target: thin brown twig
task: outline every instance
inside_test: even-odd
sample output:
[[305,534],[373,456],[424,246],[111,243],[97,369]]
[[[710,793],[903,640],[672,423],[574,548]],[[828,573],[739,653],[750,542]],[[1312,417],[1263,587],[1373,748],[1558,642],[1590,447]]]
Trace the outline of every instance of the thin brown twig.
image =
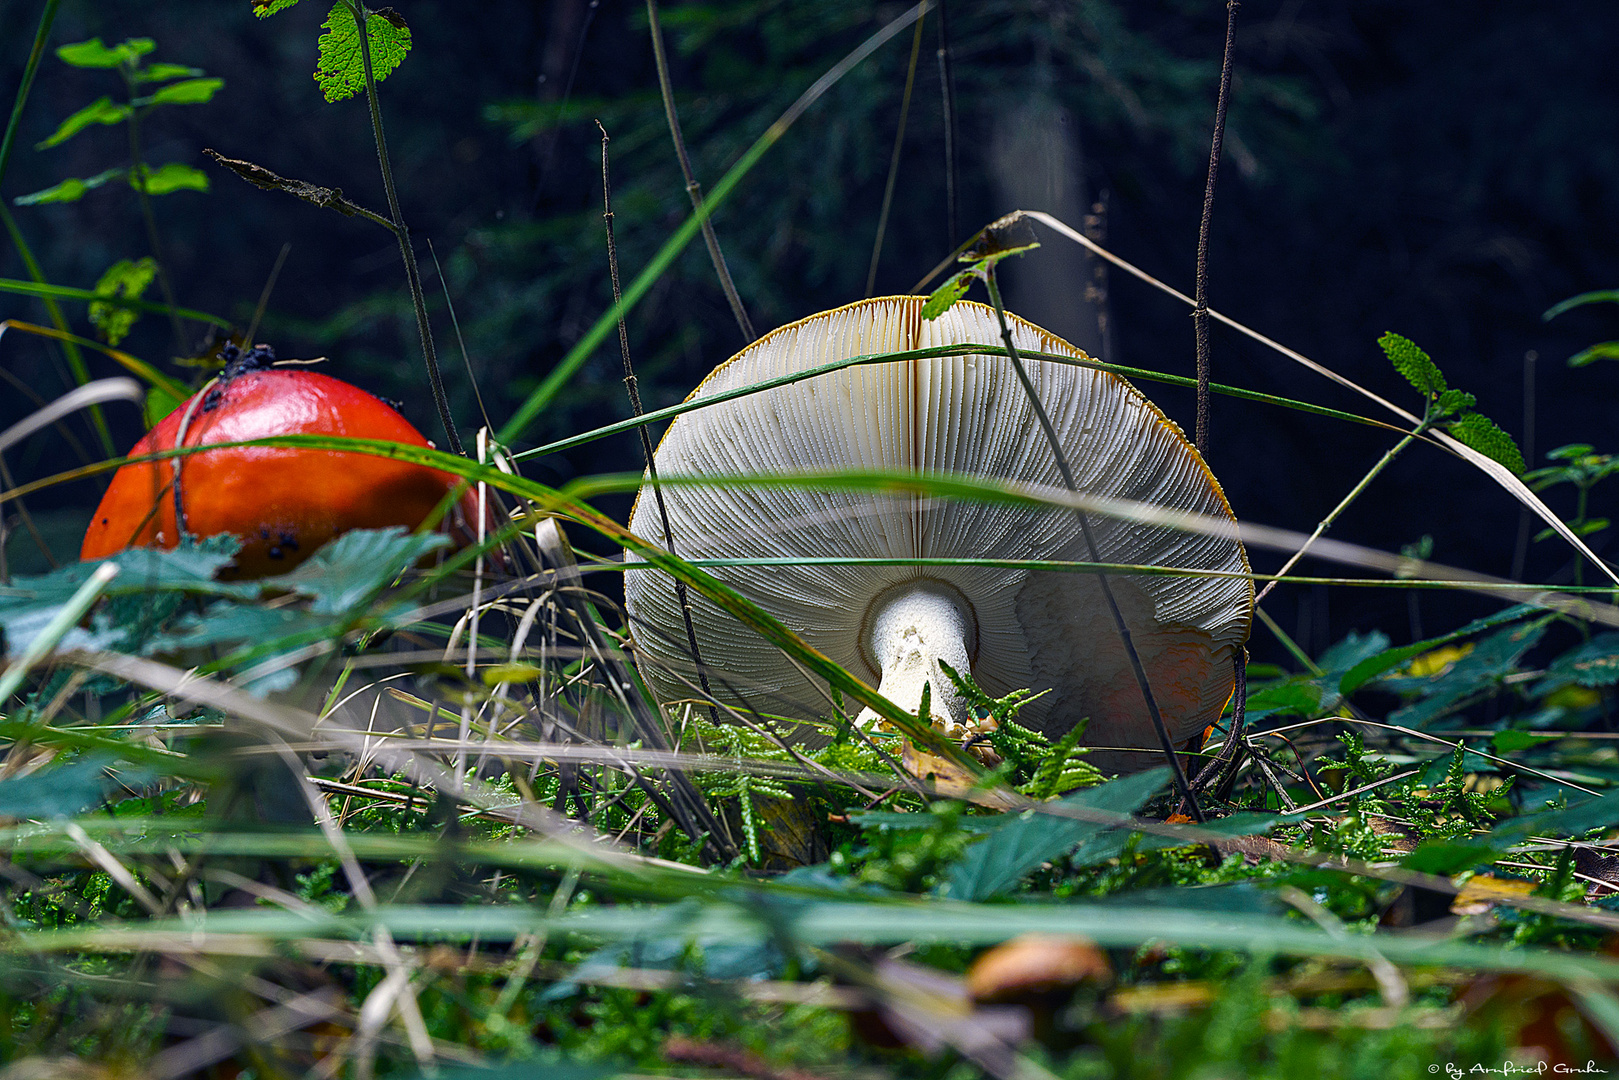
[[695,177],[683,138],[673,93],[657,9],[656,0],[646,0],[655,63],[664,107],[676,153],[694,211],[702,215],[701,229],[708,252],[723,291],[745,340],[750,343],[758,337],[742,303],[720,247],[711,217],[704,212],[701,186]]
[[872,296],[898,174],[920,53],[925,16],[921,16],[916,22],[895,138],[864,293],[866,299]]
[[[1171,771],[1178,793],[1195,821],[1202,823],[1206,818],[1181,766],[1173,741],[1169,735],[1145,670],[1106,574],[1097,574],[1096,579],[1131,667],[1143,701]],[[992,259],[986,261],[983,269],[985,282],[1000,326],[1001,334],[1008,356],[1038,419],[1067,489],[1078,493],[1077,483],[1051,421],[1021,359],[1009,329]],[[1074,507],[1074,514],[1092,561],[1100,561],[1100,555],[1087,514],[1082,508]]]
[[1198,239],[1195,278],[1196,306],[1193,313],[1196,348],[1197,397],[1194,444],[1200,455],[1207,453],[1211,375],[1210,371],[1207,288],[1208,280],[1208,251],[1216,182],[1224,135],[1231,78],[1236,16],[1239,0],[1227,0],[1227,25],[1213,134]]

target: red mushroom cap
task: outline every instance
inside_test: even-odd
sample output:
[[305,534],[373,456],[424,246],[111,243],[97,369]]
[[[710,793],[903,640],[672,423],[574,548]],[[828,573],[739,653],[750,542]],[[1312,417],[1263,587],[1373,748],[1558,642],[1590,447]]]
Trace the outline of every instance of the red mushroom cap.
[[[338,534],[354,528],[417,527],[458,480],[454,475],[424,466],[371,455],[279,446],[224,448],[171,460],[129,463],[118,470],[94,515],[81,548],[81,559],[100,558],[134,546],[176,547],[179,539],[173,489],[174,461],[181,462],[180,483],[187,530],[198,537],[230,532],[243,540],[232,577],[257,577],[286,572]],[[322,434],[385,440],[426,447],[428,440],[395,410],[376,397],[338,379],[308,370],[279,368],[246,372],[219,382],[199,404],[195,397],[168,415],[131,449],[131,457],[173,448],[184,422],[186,447],[235,442],[286,434]],[[452,530],[462,542],[474,537],[478,515],[476,491],[469,491],[452,513]]]

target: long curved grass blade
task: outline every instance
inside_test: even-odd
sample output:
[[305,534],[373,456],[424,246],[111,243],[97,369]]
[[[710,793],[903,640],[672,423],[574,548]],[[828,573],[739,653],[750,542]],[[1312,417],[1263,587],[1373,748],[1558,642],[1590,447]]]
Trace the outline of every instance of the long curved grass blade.
[[[976,344],[942,346],[888,353],[862,355],[831,362],[674,405],[534,448],[514,455],[520,460],[559,452],[714,405],[857,366],[961,355],[1008,355],[1003,345]],[[1314,404],[1252,390],[1215,383],[1210,388],[1215,393],[1404,434],[1406,429],[1389,423]],[[1029,358],[1108,372],[1127,378],[1195,388],[1196,379],[1127,366],[1048,353],[1026,353]]]
[[[1429,433],[1437,444],[1483,471],[1551,527],[1582,555],[1603,571],[1618,586],[1619,574],[1604,561],[1531,490],[1507,468],[1443,432],[1437,430]],[[1229,317],[1209,308],[1210,316],[1309,369],[1377,403],[1415,428],[1421,422],[1417,416],[1347,378]],[[1024,215],[1043,224],[1124,270],[1194,308],[1196,304],[1193,299],[1108,251],[1050,214],[1027,210]]]
[[29,436],[80,409],[94,405],[123,400],[139,405],[144,398],[144,390],[132,379],[120,376],[93,381],[63,395],[0,432],[0,453]]
[[699,232],[707,219],[760,159],[805,111],[842,77],[923,14],[931,5],[931,0],[923,0],[880,29],[817,80],[766,130],[707,194],[701,206],[690,215],[624,291],[623,297],[609,308],[562,359],[495,436],[499,443],[510,445],[545,407],[614,329],[619,318],[624,317]]
[[0,321],[0,336],[9,329],[38,336],[69,342],[79,346],[96,350],[109,357],[129,371],[178,400],[182,401],[190,396],[191,390],[177,380],[164,374],[149,363],[111,346],[64,331],[12,319]]

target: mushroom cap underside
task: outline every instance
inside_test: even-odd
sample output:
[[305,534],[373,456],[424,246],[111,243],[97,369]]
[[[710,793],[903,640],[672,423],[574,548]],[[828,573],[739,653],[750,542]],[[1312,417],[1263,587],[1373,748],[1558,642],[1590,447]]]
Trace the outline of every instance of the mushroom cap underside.
[[[779,488],[663,486],[674,552],[686,558],[780,560],[766,566],[713,569],[712,573],[777,616],[814,647],[875,686],[880,674],[865,643],[875,597],[912,580],[944,580],[970,602],[977,633],[971,673],[991,696],[1022,688],[1053,691],[1024,707],[1020,721],[1054,734],[1089,716],[1086,742],[1098,747],[1157,748],[1158,742],[1096,576],[1085,572],[978,566],[839,566],[803,561],[831,557],[1092,561],[1072,511],[915,496]],[[659,476],[773,474],[850,469],[962,474],[1061,489],[1062,479],[1012,364],[1004,356],[975,354],[855,366],[684,414],[673,422],[656,452]],[[1092,513],[1090,519],[1100,562],[1226,571],[1230,577],[1111,573],[1108,577],[1173,738],[1179,743],[1217,718],[1233,688],[1232,655],[1249,634],[1253,593],[1245,554],[1233,531],[1216,536]],[[1081,491],[1235,522],[1219,485],[1177,427],[1122,378],[1094,369],[1025,357],[1028,373],[1054,425]],[[860,302],[779,328],[716,369],[688,399],[692,401],[849,357],[967,343],[1000,343],[999,326],[991,308],[962,301],[933,322],[921,319],[921,296]],[[691,595],[701,657],[721,698],[765,713],[812,720],[832,712],[826,692],[774,648],[703,597]],[[695,696],[692,663],[672,581],[657,571],[628,571],[625,583],[631,625],[651,687],[664,701]],[[1090,358],[1039,328],[1008,316],[1019,352]],[[664,536],[654,500],[644,487],[629,523],[636,534],[660,545]],[[1093,759],[1111,768],[1146,767],[1153,758],[1126,750]]]

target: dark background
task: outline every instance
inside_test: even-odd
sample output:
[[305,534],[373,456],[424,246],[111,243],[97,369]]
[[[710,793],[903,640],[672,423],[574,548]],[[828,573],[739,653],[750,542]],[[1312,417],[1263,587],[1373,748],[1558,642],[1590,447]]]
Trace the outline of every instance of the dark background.
[[[1523,443],[1526,352],[1538,353],[1535,458],[1568,441],[1613,447],[1613,364],[1568,370],[1565,357],[1615,333],[1616,309],[1595,305],[1543,323],[1542,311],[1575,292],[1619,286],[1619,85],[1612,77],[1619,23],[1602,0],[1556,5],[1250,0],[1239,12],[1234,92],[1210,249],[1212,305],[1412,409],[1419,404],[1374,344],[1385,329],[1409,335]],[[595,118],[612,131],[615,210],[623,273],[631,278],[689,211],[663,119],[642,4],[630,0],[457,3],[396,0],[416,48],[381,93],[404,212],[422,255],[454,412],[468,437],[479,415],[426,247],[437,249],[485,406],[498,427],[608,304]],[[311,77],[325,3],[313,0],[266,21],[252,18],[247,0],[66,1],[51,42],[153,36],[158,60],[191,64],[227,80],[212,104],[162,109],[144,124],[149,162],[181,161],[209,171],[214,190],[158,198],[156,212],[179,302],[247,322],[283,242],[293,247],[258,337],[287,357],[328,355],[334,373],[396,400],[427,435],[443,441],[426,387],[396,243],[380,228],[249,186],[205,162],[203,147],[330,187],[378,211],[386,210],[364,101],[325,104]],[[1050,209],[1075,223],[1101,199],[1109,247],[1189,293],[1225,16],[1224,3],[952,2],[961,237],[1015,206]],[[765,158],[715,217],[738,286],[759,331],[862,297],[909,55],[908,29],[824,96]],[[905,7],[848,0],[669,3],[663,13],[679,106],[699,178],[709,186],[812,80]],[[1240,517],[1308,531],[1391,443],[1386,433],[1216,397],[1210,459]],[[1376,482],[1332,534],[1393,551],[1431,534],[1436,560],[1498,575],[1511,571],[1521,514],[1508,495],[1466,465],[1419,446]],[[1191,374],[1194,336],[1186,308],[1115,271],[1107,283],[1108,341],[1098,335],[1090,266],[1067,241],[1049,237],[1009,282],[1013,308],[1119,363]],[[629,320],[647,408],[675,402],[742,343],[700,244],[693,245]],[[876,293],[905,292],[948,251],[942,118],[930,14]],[[75,70],[46,55],[0,192],[8,199],[127,161],[124,130],[97,127],[52,150],[31,148],[82,104],[123,90],[114,73]],[[89,288],[112,261],[150,253],[133,192],[111,184],[70,205],[13,209],[50,282]],[[1413,609],[1401,592],[1285,587],[1266,607],[1313,652],[1354,629],[1410,639]],[[1374,407],[1217,325],[1212,347],[1215,379],[1378,416]],[[624,417],[627,409],[610,341],[522,440],[527,446]],[[68,559],[99,488],[90,481],[41,493],[28,502]],[[15,332],[0,339],[0,364],[47,399],[67,388],[59,353]],[[636,442],[620,438],[532,465],[539,480],[641,467]],[[17,87],[42,3],[0,4],[0,87]],[[76,465],[67,443],[46,432],[8,455],[19,481]],[[1427,593],[1416,611],[1429,634],[1491,609],[1488,600]],[[123,347],[160,364],[180,350],[163,318],[147,316]],[[1569,580],[1567,548],[1553,540],[1529,546],[1529,580]],[[1190,395],[1147,383],[1142,388],[1189,431]],[[0,316],[45,321],[37,302],[0,293]],[[133,408],[109,410],[121,450],[141,432]],[[34,407],[10,388],[0,394],[0,425]],[[0,277],[25,277],[17,252],[0,239]],[[42,565],[21,536],[10,547],[17,570]],[[1261,628],[1251,644],[1258,659],[1279,659],[1277,642]],[[1549,493],[1554,509],[1572,511],[1570,491]],[[67,305],[77,330],[89,334],[82,305]],[[1604,515],[1612,496],[1599,488],[1591,512]]]

